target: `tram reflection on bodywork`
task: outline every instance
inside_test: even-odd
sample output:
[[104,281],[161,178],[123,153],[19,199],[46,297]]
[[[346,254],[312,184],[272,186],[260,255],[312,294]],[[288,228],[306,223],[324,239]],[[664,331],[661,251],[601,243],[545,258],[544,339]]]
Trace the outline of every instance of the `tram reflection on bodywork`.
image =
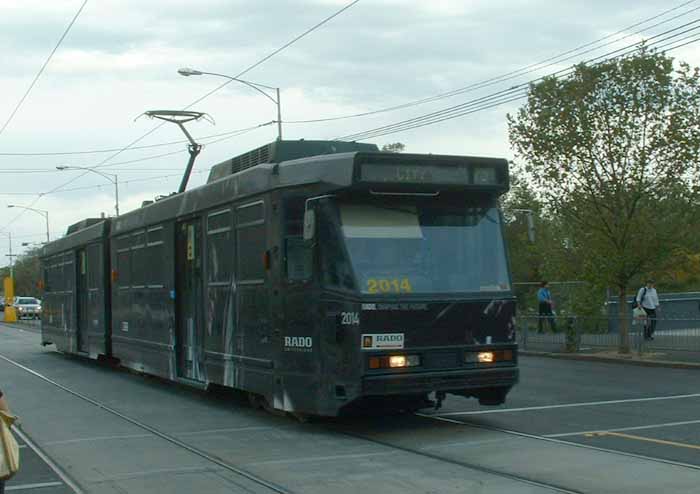
[[69,228],[67,235],[42,249],[43,286],[42,341],[68,353],[115,360],[127,368],[199,387],[215,385],[243,390],[267,407],[294,413],[333,416],[363,405],[385,402],[409,410],[428,406],[450,394],[475,398],[485,405],[500,405],[518,379],[515,308],[498,200],[509,188],[507,160],[475,157],[384,153],[369,143],[280,140],[214,166],[206,185],[160,199],[116,218],[85,220]]

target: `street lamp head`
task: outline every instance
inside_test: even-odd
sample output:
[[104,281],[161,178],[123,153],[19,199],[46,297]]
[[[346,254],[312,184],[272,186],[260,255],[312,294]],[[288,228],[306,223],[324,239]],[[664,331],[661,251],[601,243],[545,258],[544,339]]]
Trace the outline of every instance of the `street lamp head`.
[[204,74],[200,71],[190,68],[180,68],[179,70],[178,68],[178,73],[183,76],[202,75]]
[[12,204],[11,204],[6,206],[9,208],[13,208],[16,206]]
[[70,167],[66,166],[56,166],[56,169],[59,170],[64,171],[62,170],[66,170]]

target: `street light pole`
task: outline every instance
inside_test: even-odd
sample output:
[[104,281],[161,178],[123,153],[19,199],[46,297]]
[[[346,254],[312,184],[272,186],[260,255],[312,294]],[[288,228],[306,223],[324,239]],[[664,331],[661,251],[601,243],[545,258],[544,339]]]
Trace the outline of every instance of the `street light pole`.
[[280,89],[275,87],[276,93],[277,116],[278,136],[278,140],[282,141],[282,125],[281,108]]
[[85,167],[73,166],[63,165],[65,166],[58,166],[55,168],[62,171],[65,170],[81,170],[95,173],[105,178],[109,181],[114,184],[115,188],[115,211],[117,218],[120,214],[119,209],[119,200],[118,177],[116,174],[112,174],[106,173],[90,168]]
[[[223,74],[196,70],[191,68],[182,68],[178,70],[179,74],[186,77],[196,75],[211,75],[225,78],[230,80],[239,82],[248,86],[257,91],[273,102],[277,108],[277,114],[278,140],[282,140],[282,123],[281,106],[280,89],[248,81]],[[259,88],[263,88],[275,92],[275,97],[274,97]]]
[[10,278],[14,280],[14,265],[13,260],[15,256],[12,253],[12,237],[11,232],[0,232],[1,233],[8,236],[9,242],[9,254],[6,256],[10,258]]
[[48,244],[50,242],[49,221],[49,211],[18,205],[11,204],[6,207],[11,208],[18,208],[27,210],[35,212],[39,214],[45,218],[46,228],[46,240]]

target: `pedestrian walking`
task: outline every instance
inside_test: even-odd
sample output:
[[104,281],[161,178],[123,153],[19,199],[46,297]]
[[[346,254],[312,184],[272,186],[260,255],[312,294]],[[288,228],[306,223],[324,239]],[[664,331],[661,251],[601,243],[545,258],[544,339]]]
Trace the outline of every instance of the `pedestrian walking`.
[[545,319],[549,321],[551,332],[557,332],[554,316],[554,303],[549,289],[549,285],[547,281],[542,281],[539,289],[537,293],[539,313],[538,328],[538,332],[542,333]]
[[647,313],[646,323],[644,327],[644,336],[645,340],[653,340],[657,321],[656,316],[657,316],[656,311],[660,305],[657,292],[655,288],[655,281],[649,278],[644,286],[639,289],[636,298],[637,307],[642,309]]

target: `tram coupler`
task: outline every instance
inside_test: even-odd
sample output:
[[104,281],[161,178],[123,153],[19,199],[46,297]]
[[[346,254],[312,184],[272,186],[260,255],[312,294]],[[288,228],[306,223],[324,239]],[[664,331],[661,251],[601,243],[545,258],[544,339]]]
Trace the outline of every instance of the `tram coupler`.
[[436,391],[435,394],[435,401],[434,410],[438,410],[442,407],[442,403],[446,396],[446,393],[443,391]]

